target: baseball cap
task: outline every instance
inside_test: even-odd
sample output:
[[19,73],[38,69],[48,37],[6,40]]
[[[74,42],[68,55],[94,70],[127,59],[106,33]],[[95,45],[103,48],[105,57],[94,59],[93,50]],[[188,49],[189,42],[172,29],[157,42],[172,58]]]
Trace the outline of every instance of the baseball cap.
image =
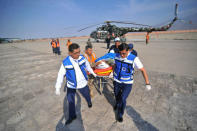
[[129,48],[129,49],[133,49],[133,44],[131,43],[128,44]]
[[115,41],[120,41],[120,38],[118,36],[117,39],[116,37],[114,41],[117,42]]

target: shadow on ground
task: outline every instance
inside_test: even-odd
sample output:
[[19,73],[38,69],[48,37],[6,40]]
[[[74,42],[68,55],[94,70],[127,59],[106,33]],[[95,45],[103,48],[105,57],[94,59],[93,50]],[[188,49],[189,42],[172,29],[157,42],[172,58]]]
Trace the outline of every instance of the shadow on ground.
[[[113,91],[113,86],[109,83],[106,81],[106,79],[101,80],[105,83],[102,84],[103,91],[104,92],[102,92],[105,97],[107,101],[112,107],[112,110],[115,105],[115,98],[112,90],[111,92],[109,88],[111,88]],[[117,110],[113,110],[115,117],[117,123],[117,114],[118,114]]]
[[160,131],[158,129],[151,124],[144,120],[143,121],[143,117],[142,119],[141,116],[134,108],[130,106],[126,106],[126,109],[127,113],[132,119],[139,131]]
[[63,120],[65,119],[65,122],[68,118],[68,108],[67,97],[65,96],[63,105],[63,109],[64,113],[60,120],[59,121],[56,126],[56,131],[85,131],[83,124],[83,122],[81,114],[81,99],[78,92],[76,92],[77,102],[76,107],[76,111],[77,119],[72,122],[71,124],[67,125],[66,126],[64,122],[63,124]]

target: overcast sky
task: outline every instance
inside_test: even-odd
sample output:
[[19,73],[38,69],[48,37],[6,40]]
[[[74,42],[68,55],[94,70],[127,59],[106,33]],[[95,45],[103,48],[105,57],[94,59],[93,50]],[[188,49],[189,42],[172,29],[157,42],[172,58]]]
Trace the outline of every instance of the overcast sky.
[[103,22],[107,20],[111,20],[130,21],[143,24],[154,25],[161,25],[170,21],[174,16],[174,9],[175,3],[179,3],[179,17],[182,18],[197,14],[197,0],[0,0],[0,37],[17,38],[27,39],[34,38],[59,37],[78,35],[88,35],[92,31],[96,29],[96,27],[80,32],[75,32],[78,30],[87,26],[98,23]]

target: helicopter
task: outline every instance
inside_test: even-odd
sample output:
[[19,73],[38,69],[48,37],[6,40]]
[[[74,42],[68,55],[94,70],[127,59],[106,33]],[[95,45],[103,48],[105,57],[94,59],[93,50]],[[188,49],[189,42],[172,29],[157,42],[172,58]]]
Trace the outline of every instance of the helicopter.
[[[175,7],[175,14],[174,18],[171,22],[166,25],[159,27],[153,27],[148,25],[133,23],[135,22],[114,21],[106,21],[103,23],[101,23],[89,26],[82,29],[78,30],[78,32],[82,31],[88,28],[102,24],[104,24],[100,27],[96,28],[96,30],[91,32],[90,35],[91,38],[95,39],[96,42],[99,42],[99,40],[105,40],[109,35],[111,40],[115,39],[117,37],[121,37],[127,33],[130,32],[147,32],[147,35],[154,31],[166,31],[173,25],[176,20],[178,20],[177,13],[178,4],[176,4]],[[115,25],[110,24],[112,23],[124,24],[128,24],[140,26],[141,27],[119,27]]]

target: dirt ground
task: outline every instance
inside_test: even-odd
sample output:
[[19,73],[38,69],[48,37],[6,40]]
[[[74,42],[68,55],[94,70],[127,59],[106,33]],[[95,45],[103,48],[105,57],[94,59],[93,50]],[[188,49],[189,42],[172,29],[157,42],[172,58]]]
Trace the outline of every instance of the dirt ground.
[[[60,131],[98,131],[155,131],[193,131],[197,130],[197,77],[197,33],[178,33],[176,34],[161,34],[158,36],[152,35],[150,43],[146,45],[143,35],[127,35],[127,43],[134,43],[134,48],[138,53],[139,57],[147,71],[153,89],[148,92],[145,88],[143,77],[139,71],[135,71],[134,80],[135,80],[132,91],[128,98],[123,123],[116,122],[115,117],[115,112],[113,111],[114,99],[112,81],[107,79],[108,84],[104,84],[102,95],[94,88],[93,108],[89,109],[83,97],[77,92],[76,100],[77,119],[67,126],[64,126],[65,116],[67,120],[68,111],[67,101],[62,87],[60,96],[55,96],[55,84],[59,68],[63,59],[67,56],[66,39],[60,39],[62,55],[60,56],[53,55],[49,40],[43,41],[27,41],[18,43],[0,44],[0,131],[51,131],[55,130]],[[106,48],[106,43],[98,42],[100,43],[93,42],[94,51],[98,58],[108,52]],[[71,39],[71,41],[79,44],[81,48],[81,53],[83,53],[86,44],[87,38]]]

